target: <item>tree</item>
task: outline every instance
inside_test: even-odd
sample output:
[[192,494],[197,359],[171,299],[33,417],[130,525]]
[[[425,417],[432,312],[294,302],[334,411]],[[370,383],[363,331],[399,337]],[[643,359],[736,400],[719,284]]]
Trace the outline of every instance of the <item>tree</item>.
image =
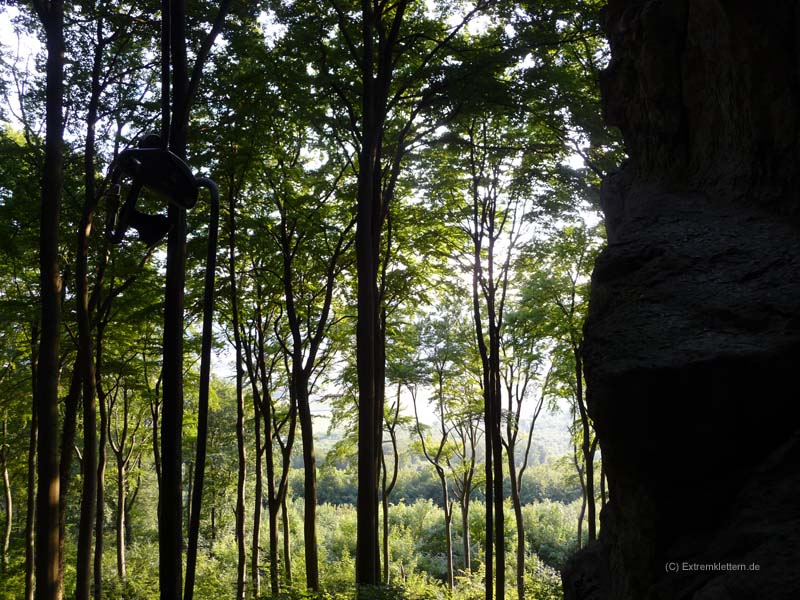
[[37,472],[38,476],[36,542],[36,600],[58,600],[60,588],[59,573],[60,556],[59,505],[60,489],[57,446],[52,441],[57,439],[58,419],[58,381],[61,311],[60,301],[61,281],[58,254],[59,224],[63,179],[63,128],[64,8],[62,0],[34,0],[34,6],[45,32],[47,52],[46,99],[46,132],[40,220],[40,250],[39,254],[41,307],[41,329],[37,370],[38,378],[36,389],[38,424]]
[[549,391],[550,380],[553,369],[552,361],[540,385],[539,396],[532,413],[527,433],[527,441],[523,450],[521,464],[517,465],[517,444],[519,437],[523,402],[528,395],[529,385],[537,376],[544,358],[535,332],[525,331],[520,328],[515,328],[515,315],[511,314],[509,318],[511,332],[502,342],[504,365],[502,376],[505,386],[507,402],[505,436],[502,441],[507,454],[510,484],[510,495],[515,516],[517,538],[516,563],[517,593],[519,600],[524,600],[525,593],[526,540],[522,510],[521,491],[524,473],[528,463],[535,425],[544,405],[545,396]]
[[[120,580],[124,581],[127,577],[126,562],[126,520],[128,492],[128,471],[131,465],[138,462],[141,451],[137,437],[142,424],[144,415],[142,410],[135,410],[135,415],[131,414],[133,410],[131,405],[134,398],[134,393],[123,381],[121,388],[117,387],[109,398],[109,404],[107,410],[110,416],[108,420],[108,441],[114,455],[117,469],[116,532],[117,568],[117,574]],[[118,402],[120,390],[122,395],[122,402]],[[139,455],[135,456],[136,451]]]
[[[162,382],[163,396],[161,444],[162,468],[159,511],[159,532],[160,588],[162,600],[173,599],[181,596],[182,582],[182,533],[181,446],[183,410],[183,358],[186,219],[185,209],[170,203],[167,216],[173,225],[169,233],[167,255],[164,315]],[[231,4],[230,0],[222,0],[212,25],[199,47],[190,74],[187,59],[185,0],[163,0],[162,5],[162,113],[161,140],[180,158],[186,158],[188,128],[191,106],[198,89],[204,66],[215,40],[221,29]],[[190,600],[193,593],[194,563],[191,559],[187,562],[187,584],[184,596]],[[237,598],[243,598],[245,586],[240,583]]]
[[[332,185],[326,181],[325,174],[310,177],[308,191],[293,189],[292,180],[303,180],[299,177],[290,178],[290,173],[302,167],[298,162],[304,141],[302,137],[282,146],[290,151],[287,156],[275,156],[275,163],[265,174],[279,221],[269,231],[278,246],[283,265],[281,276],[284,292],[286,319],[289,331],[288,340],[279,339],[291,363],[290,390],[297,405],[301,429],[305,479],[304,492],[304,532],[307,587],[315,592],[319,590],[316,524],[316,460],[314,452],[313,430],[309,399],[311,381],[318,375],[319,363],[324,363],[326,348],[323,344],[328,329],[335,282],[347,262],[344,258],[351,244],[349,233],[356,221],[335,208],[331,209],[339,178],[334,176]],[[339,173],[343,172],[342,166],[334,165]],[[312,242],[324,241],[324,246]],[[316,280],[320,285],[308,284]]]
[[[504,494],[509,495],[517,526],[517,583],[535,576],[524,544],[542,550],[526,498],[577,499],[582,478],[587,514],[595,478],[586,478],[598,446],[581,406],[580,307],[571,325],[565,289],[585,278],[563,278],[552,249],[519,243],[555,234],[607,165],[600,149],[609,139],[596,125],[593,82],[600,59],[595,17],[572,13],[597,1],[561,2],[353,2],[349,0],[270,2],[252,6],[163,0],[162,45],[168,60],[158,61],[155,6],[105,6],[86,0],[71,6],[66,17],[61,166],[63,209],[58,215],[58,237],[73,240],[52,255],[65,283],[57,297],[59,350],[52,354],[53,328],[41,322],[39,297],[53,301],[30,268],[38,243],[31,192],[49,164],[41,134],[46,112],[45,60],[30,63],[30,72],[1,65],[2,116],[13,119],[0,137],[0,473],[0,549],[7,564],[1,596],[33,598],[34,505],[28,504],[23,532],[23,497],[42,499],[36,470],[53,458],[58,469],[54,595],[122,595],[212,597],[236,586],[238,597],[264,595],[266,562],[271,596],[287,591],[298,563],[309,589],[321,593],[347,588],[353,569],[362,596],[375,584],[399,584],[416,597],[448,584],[467,595],[486,576],[487,596],[503,596],[504,541],[513,539],[514,524],[503,513]],[[212,304],[198,292],[208,210],[204,202],[188,215],[172,206],[166,292],[163,287],[164,252],[127,239],[115,251],[105,239],[118,198],[100,176],[107,164],[151,129],[161,104],[161,141],[199,171],[218,179],[228,205],[226,277],[217,284],[223,337],[236,352],[236,385],[215,384],[207,403],[192,398],[199,341],[198,309]],[[569,486],[527,465],[537,446],[526,418],[546,403],[535,383],[574,404],[576,469]],[[54,388],[62,400],[39,427],[44,401],[42,364],[62,373]],[[54,2],[16,17],[23,31],[39,31]],[[436,311],[443,301],[471,308],[471,323],[456,309],[446,320]],[[165,201],[149,191],[139,198],[144,213],[164,208]],[[117,552],[117,577],[105,582],[102,561]],[[489,528],[473,508],[486,485]],[[328,405],[335,408],[328,437],[317,431]],[[543,560],[556,565],[569,543],[563,539]],[[420,344],[407,333],[424,321],[429,325]],[[570,169],[574,152],[584,157],[586,169]],[[421,453],[406,453],[409,437],[419,439]],[[431,428],[426,424],[428,403],[439,416]],[[555,365],[547,386],[541,380],[551,359]],[[106,494],[108,459],[115,481]],[[420,411],[414,423],[409,388]],[[562,514],[577,517],[580,500]],[[302,547],[289,541],[304,528]],[[421,571],[441,581],[422,584]],[[458,503],[462,524],[452,526]],[[186,577],[181,583],[185,535]],[[516,312],[523,298],[531,312]]]
[[[597,529],[594,460],[597,443],[586,407],[582,354],[582,332],[587,308],[589,275],[599,248],[599,231],[580,221],[561,228],[559,235],[536,242],[527,251],[523,261],[528,263],[526,283],[522,290],[522,305],[527,307],[528,318],[537,319],[546,323],[549,330],[547,334],[556,344],[553,352],[559,364],[554,373],[564,393],[573,401],[573,410],[578,416],[576,431],[583,467],[576,465],[582,481],[587,510],[589,541],[596,539]],[[535,270],[529,268],[531,264],[537,265]]]

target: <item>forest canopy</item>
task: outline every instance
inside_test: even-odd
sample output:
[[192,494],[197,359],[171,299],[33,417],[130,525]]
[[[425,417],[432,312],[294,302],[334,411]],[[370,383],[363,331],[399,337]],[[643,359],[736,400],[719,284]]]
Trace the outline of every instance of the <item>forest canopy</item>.
[[0,598],[253,598],[562,598],[559,571],[571,554],[598,535],[600,508],[607,500],[602,461],[586,405],[581,349],[591,270],[605,239],[598,204],[600,178],[622,159],[620,143],[602,124],[597,77],[608,61],[598,0],[483,0],[128,2],[36,0],[0,9],[2,43],[0,127],[0,546]]

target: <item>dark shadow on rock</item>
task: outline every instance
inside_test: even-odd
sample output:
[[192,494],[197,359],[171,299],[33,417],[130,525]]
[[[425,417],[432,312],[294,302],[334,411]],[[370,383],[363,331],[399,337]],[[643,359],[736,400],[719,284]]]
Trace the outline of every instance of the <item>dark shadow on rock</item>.
[[610,494],[598,542],[571,559],[563,573],[566,600],[733,600],[755,598],[800,599],[800,509],[800,395],[796,381],[800,365],[800,230],[800,2],[783,0],[611,0],[604,16],[614,58],[602,80],[607,121],[622,131],[631,160],[604,181],[601,199],[606,216],[609,244],[595,268],[584,346],[589,409],[599,437]]

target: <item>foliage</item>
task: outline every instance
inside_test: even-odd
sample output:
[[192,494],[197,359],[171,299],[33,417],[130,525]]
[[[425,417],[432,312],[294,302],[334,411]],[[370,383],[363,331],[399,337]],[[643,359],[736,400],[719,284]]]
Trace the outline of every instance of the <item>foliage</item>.
[[[604,235],[595,211],[600,178],[622,158],[618,139],[601,124],[597,79],[609,56],[599,28],[599,0],[494,1],[412,0],[386,4],[377,23],[363,23],[360,4],[351,0],[233,3],[201,77],[188,134],[190,168],[217,179],[225,204],[221,241],[231,244],[241,331],[234,329],[231,277],[220,265],[216,286],[215,363],[201,522],[196,598],[229,596],[239,564],[234,528],[238,461],[234,430],[237,412],[231,348],[239,334],[249,363],[243,378],[246,538],[250,544],[255,506],[262,506],[261,547],[267,538],[268,491],[257,498],[254,472],[260,456],[264,486],[280,487],[285,458],[292,581],[280,570],[281,598],[352,598],[357,517],[357,419],[355,218],[368,141],[379,156],[371,185],[381,193],[374,262],[379,292],[378,330],[386,340],[382,475],[395,486],[387,485],[389,584],[359,593],[376,598],[482,599],[485,548],[483,374],[474,321],[489,317],[491,294],[503,290],[497,322],[505,369],[516,369],[508,381],[531,380],[518,412],[503,408],[502,422],[519,430],[513,461],[531,441],[531,457],[520,486],[526,545],[525,585],[530,598],[559,599],[557,570],[575,548],[583,481],[568,456],[555,456],[535,427],[529,441],[526,425],[540,397],[545,412],[576,403],[575,365],[589,298],[589,276]],[[158,597],[158,521],[164,250],[130,239],[113,248],[106,239],[116,201],[105,191],[112,157],[159,127],[158,6],[155,2],[106,4],[83,0],[66,6],[65,168],[59,255],[63,270],[59,436],[74,427],[76,448],[82,448],[83,417],[69,421],[81,398],[70,386],[76,366],[76,241],[87,189],[98,188],[88,254],[91,331],[100,405],[107,414],[102,584],[107,598],[148,599]],[[0,146],[0,417],[8,421],[7,456],[0,468],[8,473],[13,506],[8,570],[1,575],[0,598],[22,597],[24,587],[25,524],[28,470],[40,281],[36,266],[43,149],[43,48],[27,62],[13,53],[14,40],[3,40]],[[209,209],[204,199],[188,216],[183,442],[184,491],[188,493],[197,441],[199,322]],[[321,591],[317,596],[304,589],[304,482],[301,443],[315,442]],[[82,459],[69,447],[64,450],[66,509],[64,594],[73,594]],[[116,576],[117,457],[127,455],[126,494],[127,580]],[[361,102],[374,82],[367,77],[365,26],[373,27],[377,71],[391,67],[380,116]],[[458,517],[451,520],[456,590],[448,591],[444,515],[462,500],[472,501],[467,533]],[[185,25],[191,49],[199,48],[219,3],[192,2]],[[22,37],[44,39],[33,10],[0,7]],[[164,199],[145,192],[138,207],[149,213],[164,211]],[[287,558],[261,551],[260,572],[264,580],[272,560],[283,569]],[[471,296],[472,268],[482,271],[477,312]],[[591,425],[575,417],[567,446]],[[396,44],[386,54],[388,27],[397,16]],[[367,120],[381,131],[379,141],[363,139]],[[518,534],[506,519],[506,545],[510,549]],[[468,532],[471,568],[461,571]],[[0,494],[0,526],[5,527],[6,494]],[[272,452],[274,472],[270,481],[265,458]]]

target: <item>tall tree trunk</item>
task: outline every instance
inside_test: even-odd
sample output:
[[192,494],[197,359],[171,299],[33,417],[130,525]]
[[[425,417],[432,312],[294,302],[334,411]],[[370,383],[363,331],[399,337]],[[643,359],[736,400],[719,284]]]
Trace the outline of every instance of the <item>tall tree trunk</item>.
[[58,389],[61,312],[61,283],[58,255],[59,224],[63,181],[63,120],[62,116],[64,47],[63,27],[64,23],[63,0],[35,0],[34,4],[45,29],[47,53],[45,101],[46,121],[45,155],[41,197],[39,254],[41,309],[41,339],[39,347],[37,396],[39,425],[37,471],[38,478],[36,540],[36,600],[58,600],[60,591],[59,518],[60,487],[58,445],[52,442],[58,437]]
[[98,449],[97,480],[97,490],[96,499],[97,505],[95,527],[94,578],[94,600],[101,600],[103,592],[102,566],[103,562],[105,502],[105,480],[107,460],[107,438],[109,422],[108,415],[107,395],[102,384],[104,337],[106,322],[102,321],[98,323],[95,348],[95,386],[97,393],[100,412],[100,433]]
[[524,581],[526,550],[526,543],[521,501],[520,494],[513,456],[513,451],[509,446],[509,473],[511,485],[511,497],[515,518],[517,540],[516,549],[516,577],[518,600],[524,600],[525,596],[525,588]]
[[446,553],[447,565],[447,581],[448,589],[452,591],[454,586],[454,567],[452,543],[452,505],[450,502],[447,488],[447,484],[443,470],[439,475],[442,488],[444,506],[445,528]]
[[[186,516],[187,532],[189,527],[189,518],[192,508],[193,482],[194,482],[194,462],[190,460],[185,468],[186,474],[187,490],[185,495],[186,497],[186,504],[184,510],[184,515]],[[187,577],[188,579],[188,572]]]
[[89,600],[91,590],[90,579],[91,575],[92,525],[95,519],[97,483],[97,460],[96,397],[94,363],[91,334],[88,282],[88,251],[94,213],[97,203],[95,187],[95,128],[101,88],[100,77],[104,47],[103,34],[103,19],[98,17],[96,27],[96,43],[93,61],[91,81],[91,91],[86,122],[87,130],[84,151],[84,184],[85,192],[84,205],[78,229],[76,259],[76,285],[78,332],[78,360],[82,382],[84,443],[83,448],[83,472],[81,508],[78,538],[75,600]]
[[154,397],[150,404],[150,408],[152,420],[152,439],[153,461],[156,474],[156,480],[160,495],[162,476],[162,465],[160,449],[159,422],[160,424],[161,403],[159,399],[160,378],[156,384],[154,392]]
[[[126,548],[133,543],[132,512],[133,507],[135,504],[141,484],[141,476],[140,473],[137,477],[137,484],[132,494],[129,488],[126,492],[124,521],[125,531],[125,542]],[[139,470],[141,469],[141,463],[139,462],[136,468]],[[126,470],[126,483],[127,481],[127,468]]]
[[256,461],[255,468],[256,481],[254,495],[254,504],[251,559],[251,574],[253,590],[253,598],[260,598],[260,557],[259,550],[263,493],[263,480],[262,463],[263,447],[261,441],[261,416],[257,402],[254,398],[255,457]]
[[[66,533],[67,508],[73,456],[76,447],[75,442],[77,423],[77,413],[80,402],[81,389],[82,385],[79,358],[75,358],[69,390],[64,402],[65,406],[60,448],[59,481],[59,572],[58,580],[59,586],[63,585]],[[63,589],[59,588],[59,598],[63,593]]]
[[210,216],[208,228],[207,252],[204,281],[203,316],[201,351],[200,380],[198,398],[198,418],[195,460],[195,468],[193,489],[190,493],[191,501],[188,524],[188,543],[186,569],[186,583],[184,593],[184,600],[193,600],[199,532],[207,450],[211,355],[217,244],[219,221],[219,202],[217,187],[212,183],[209,189],[211,196]]
[[[387,473],[384,453],[381,451],[382,494],[381,495],[383,520],[383,583],[388,586],[390,582],[390,565],[389,542],[390,531],[389,520],[389,498],[396,484],[399,468],[399,455],[397,442],[396,429],[398,423],[402,383],[398,381],[394,409],[394,415],[393,420],[387,428],[389,432],[392,449],[392,461],[393,469],[391,478],[387,480]],[[382,328],[385,332],[385,310],[382,319],[383,324]]]
[[2,443],[0,443],[0,464],[2,464],[2,470],[4,489],[6,516],[5,523],[5,531],[3,536],[2,553],[2,559],[0,562],[0,572],[5,577],[7,574],[9,559],[8,555],[12,528],[13,512],[13,502],[7,462],[8,441],[7,424],[7,414],[4,414],[2,424]]
[[451,525],[452,519],[452,505],[450,501],[446,474],[440,462],[449,434],[446,424],[444,402],[444,362],[436,364],[436,376],[438,383],[438,407],[441,430],[441,437],[435,452],[429,452],[421,427],[416,402],[416,392],[412,390],[411,394],[416,425],[416,429],[425,458],[434,468],[440,483],[442,502],[445,524],[446,558],[447,562],[447,580],[448,588],[452,591],[454,584],[454,574]]
[[126,462],[118,456],[117,465],[117,500],[116,523],[117,574],[120,581],[126,580],[126,540],[125,536],[126,476]]
[[[476,329],[476,338],[481,358],[484,407],[483,411],[485,455],[484,459],[485,493],[485,585],[484,593],[485,600],[493,600],[494,588],[494,569],[493,565],[494,551],[494,542],[493,535],[494,529],[493,442],[492,426],[493,420],[493,387],[490,375],[489,356],[484,337],[479,292],[481,249],[481,233],[474,233],[472,290],[473,310],[473,319]],[[473,217],[476,229],[478,228],[478,209],[477,200],[473,208]]]
[[585,515],[587,504],[587,488],[584,475],[586,470],[580,465],[579,453],[578,448],[574,445],[573,452],[573,461],[578,474],[582,493],[582,503],[578,518],[577,529],[577,548],[581,549],[583,542],[583,536],[582,532],[583,528],[583,522]]
[[268,388],[262,396],[264,412],[264,443],[266,455],[267,483],[269,530],[269,552],[270,574],[270,586],[272,595],[277,596],[279,592],[279,574],[278,567],[279,559],[278,536],[278,520],[279,500],[276,495],[275,482],[274,457],[272,432],[273,422],[272,405]]
[[[182,551],[183,547],[182,455],[182,434],[184,401],[183,382],[185,261],[186,257],[186,210],[170,202],[168,209],[168,217],[173,226],[168,235],[165,286],[162,375],[163,395],[161,422],[161,453],[162,469],[159,493],[159,584],[161,600],[175,600],[181,597],[183,586]],[[162,18],[166,10],[170,17],[163,20],[164,28],[162,39],[168,39],[172,72],[171,120],[169,130],[169,149],[182,159],[186,157],[186,124],[188,120],[188,76],[185,25],[185,0],[162,0]],[[166,130],[166,123],[162,123],[162,128]],[[166,107],[165,97],[161,103]]]
[[[493,438],[492,447],[494,517],[495,575],[495,600],[503,600],[505,595],[505,542],[504,519],[503,490],[503,451],[501,433],[501,383],[500,360],[500,334],[494,300],[494,283],[490,287],[490,296],[487,300],[489,319],[490,347],[490,377],[492,388],[492,413],[491,434]],[[489,263],[488,278],[490,282],[494,282],[493,261],[494,251],[492,234],[490,235],[489,252]]]
[[[494,520],[495,489],[494,482],[494,451],[495,439],[494,430],[495,410],[494,393],[495,387],[492,372],[491,352],[492,336],[490,331],[490,347],[486,343],[480,299],[482,282],[483,239],[485,224],[483,211],[476,182],[472,190],[472,225],[474,229],[471,233],[473,245],[472,284],[472,299],[473,319],[482,368],[484,440],[485,448],[484,466],[485,472],[485,600],[494,600],[494,568],[493,564],[495,543],[493,535],[496,527]],[[477,179],[474,149],[470,155],[473,179]],[[487,312],[491,313],[491,307],[487,307]]]
[[26,510],[25,539],[25,591],[24,596],[25,600],[34,600],[34,530],[36,503],[36,457],[38,425],[37,364],[38,351],[36,346],[38,337],[38,326],[34,324],[31,330],[31,383],[33,400],[31,404],[32,410],[31,417],[27,463],[27,487]]
[[[293,376],[296,383],[296,396],[302,436],[302,445],[304,464],[304,548],[306,564],[306,584],[309,589],[315,592],[319,591],[318,549],[316,527],[317,488],[316,475],[316,463],[314,450],[312,420],[309,403],[308,392],[308,383],[298,365]],[[303,357],[296,357],[298,361]]]
[[[161,600],[174,600],[182,595],[182,505],[181,452],[183,405],[183,366],[184,300],[186,249],[186,210],[170,202],[167,215],[172,225],[168,238],[164,311],[163,356],[162,366],[163,394],[161,445],[162,472],[159,493],[159,577]],[[186,159],[188,125],[192,100],[197,90],[204,66],[214,41],[220,30],[231,4],[231,0],[222,0],[214,22],[198,50],[190,77],[187,58],[186,23],[186,0],[161,0],[162,16],[162,116],[161,139],[168,148],[181,159]],[[172,84],[171,111],[169,103],[170,79]],[[207,334],[203,331],[204,345]],[[212,204],[212,221],[215,208]]]
[[210,525],[211,531],[210,539],[209,544],[209,553],[213,553],[213,547],[216,540],[216,504],[214,503],[211,507]]
[[[105,478],[107,459],[107,452],[106,448],[107,438],[108,419],[106,407],[106,400],[103,394],[98,393],[100,414],[100,435],[99,439],[97,473],[96,483],[97,487],[96,500],[97,506],[95,524],[94,578],[94,600],[101,600],[103,591],[102,567],[103,561],[104,534],[105,498]],[[98,357],[97,361],[99,373],[100,360]],[[98,385],[98,392],[101,390]]]
[[[186,231],[185,210],[171,204],[168,209],[170,221],[175,224],[169,234],[167,257],[165,315],[163,338],[163,396],[161,420],[161,483],[159,497],[159,574],[161,600],[174,600],[181,597],[182,585],[183,507],[182,488],[183,366],[183,322],[185,271],[185,235]],[[173,21],[182,18],[173,14]]]
[[291,542],[291,536],[286,494],[284,496],[281,503],[282,518],[283,538],[284,574],[287,585],[291,586],[293,578],[292,571]]
[[243,382],[244,372],[242,352],[242,344],[240,331],[235,256],[235,197],[231,188],[228,193],[229,223],[229,270],[232,318],[236,359],[236,387],[237,409],[236,434],[238,454],[238,472],[235,534],[237,542],[237,600],[244,600],[246,589],[246,575],[245,500],[246,459],[244,433],[244,409]]
[[493,419],[492,402],[488,374],[485,370],[484,377],[484,427],[485,433],[484,437],[485,451],[484,465],[485,489],[485,600],[494,600],[494,540],[493,536],[494,528],[494,499],[493,470],[493,436],[491,430]]
[[[262,455],[266,455],[267,501],[267,511],[269,547],[268,555],[270,575],[270,585],[272,597],[279,595],[277,512],[279,508],[279,501],[276,496],[273,439],[273,416],[270,386],[270,377],[266,370],[261,299],[262,295],[260,284],[256,283],[256,312],[255,317],[257,336],[255,349],[248,341],[244,342],[245,356],[253,397],[256,446],[256,478],[254,524],[251,566],[255,596],[260,595],[259,547],[260,529],[264,492],[262,465]],[[261,429],[263,419],[263,444]]]
[[273,596],[277,596],[280,588],[279,581],[279,573],[278,569],[279,565],[278,520],[278,513],[279,505],[271,503],[268,510],[269,526],[269,553],[270,575],[270,589]]
[[159,497],[159,575],[161,600],[173,600],[180,597],[182,588],[183,505],[182,482],[183,372],[183,288],[185,281],[185,210],[169,205],[170,220],[175,224],[170,232],[166,280],[165,323],[163,337],[163,396],[161,420],[161,483]]
[[461,513],[462,537],[464,564],[464,573],[467,574],[472,572],[471,548],[470,540],[469,517],[469,497],[467,493],[460,503]]
[[574,346],[573,351],[575,359],[575,373],[576,395],[582,426],[582,450],[584,459],[585,479],[585,497],[587,505],[588,542],[596,540],[596,511],[594,477],[594,456],[596,445],[592,444],[591,433],[591,425],[585,403],[583,388],[583,377],[581,352],[579,347]]
[[357,292],[356,357],[358,379],[358,468],[356,582],[360,585],[376,585],[380,583],[378,512],[378,493],[379,447],[377,443],[376,423],[383,418],[378,383],[379,333],[378,268],[382,214],[380,189],[382,124],[384,116],[380,104],[380,85],[374,74],[374,37],[376,20],[382,17],[374,12],[372,1],[362,0],[362,30],[363,36],[361,145],[358,164],[356,250]]
[[[382,548],[383,560],[382,564],[383,570],[383,580],[384,585],[389,585],[390,581],[389,541],[389,502],[385,492],[381,494],[382,520]],[[382,471],[385,470],[385,461],[382,465]]]

